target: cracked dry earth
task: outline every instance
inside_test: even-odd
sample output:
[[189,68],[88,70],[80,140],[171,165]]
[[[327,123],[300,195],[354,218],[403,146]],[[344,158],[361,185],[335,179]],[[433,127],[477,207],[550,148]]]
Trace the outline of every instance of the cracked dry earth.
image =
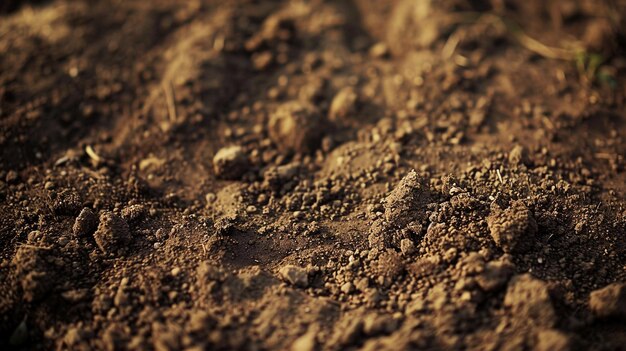
[[[626,132],[624,35],[624,1],[401,0],[213,1],[8,1],[0,9],[0,348],[30,350],[541,350],[626,350],[626,210],[624,158]],[[553,58],[573,42],[597,60]]]

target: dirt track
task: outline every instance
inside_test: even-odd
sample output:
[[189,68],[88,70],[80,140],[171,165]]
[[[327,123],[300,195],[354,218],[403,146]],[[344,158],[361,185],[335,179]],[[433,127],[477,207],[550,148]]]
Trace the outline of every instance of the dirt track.
[[626,176],[623,169],[626,138],[624,33],[626,5],[623,1],[404,0],[278,1],[9,1],[0,6],[0,349],[141,350],[343,350],[452,349],[481,350],[620,350],[626,346]]

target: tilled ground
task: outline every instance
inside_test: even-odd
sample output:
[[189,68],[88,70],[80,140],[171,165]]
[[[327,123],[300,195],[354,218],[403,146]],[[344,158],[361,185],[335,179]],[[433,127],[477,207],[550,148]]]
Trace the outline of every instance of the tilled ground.
[[0,5],[0,341],[1,349],[140,350],[344,350],[348,349],[611,350],[626,349],[626,192],[623,154],[626,150],[624,30],[626,4],[622,1],[401,0],[215,1],[10,1]]

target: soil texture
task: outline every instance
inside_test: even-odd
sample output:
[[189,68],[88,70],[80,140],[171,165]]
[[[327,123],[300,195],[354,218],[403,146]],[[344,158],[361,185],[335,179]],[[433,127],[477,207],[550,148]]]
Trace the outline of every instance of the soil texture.
[[0,5],[0,350],[64,350],[626,350],[626,55],[626,1],[617,0],[302,0],[154,1],[80,0],[6,1]]

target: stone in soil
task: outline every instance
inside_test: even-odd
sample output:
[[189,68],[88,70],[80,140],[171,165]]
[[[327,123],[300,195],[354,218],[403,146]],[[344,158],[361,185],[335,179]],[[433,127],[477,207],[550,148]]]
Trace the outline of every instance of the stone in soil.
[[616,318],[626,320],[626,284],[622,283],[615,283],[591,292],[589,300],[589,307],[595,316],[601,318]]
[[215,174],[218,178],[230,180],[239,180],[247,172],[250,166],[249,160],[242,147],[237,145],[221,148],[215,155],[213,159],[213,166]]
[[98,227],[93,236],[97,244],[101,251],[108,254],[111,253],[118,253],[124,249],[125,245],[129,243],[130,239],[130,231],[127,222],[121,217],[111,212],[103,212],[100,217],[100,222]]
[[297,266],[291,265],[286,265],[279,269],[279,274],[281,278],[292,285],[304,288],[308,286],[308,275],[307,271],[303,268]]
[[291,101],[282,104],[271,114],[268,127],[269,135],[272,140],[281,150],[302,153],[307,153],[316,149],[319,145],[322,135],[322,117],[320,111],[313,105],[309,103],[297,101]]
[[72,229],[74,234],[79,237],[84,237],[92,234],[97,229],[98,223],[98,218],[94,212],[89,208],[83,208],[78,216],[75,221]]
[[535,240],[538,227],[532,212],[519,200],[511,203],[509,208],[503,210],[495,203],[492,205],[491,212],[487,220],[491,235],[496,244],[506,253],[524,253],[530,250],[534,245]]
[[556,314],[552,304],[548,288],[546,283],[527,273],[513,277],[509,283],[504,300],[504,305],[510,309],[515,320],[522,321],[527,321],[535,325],[543,327],[553,327],[556,323]]

